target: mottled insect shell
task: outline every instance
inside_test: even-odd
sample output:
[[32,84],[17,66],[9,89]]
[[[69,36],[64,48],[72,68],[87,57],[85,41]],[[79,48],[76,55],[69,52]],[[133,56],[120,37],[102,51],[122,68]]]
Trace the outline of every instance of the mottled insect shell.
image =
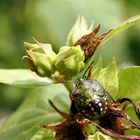
[[77,80],[75,87],[72,92],[71,95],[72,104],[71,109],[72,113],[76,114],[77,113],[81,113],[83,117],[87,118],[91,120],[96,120],[105,115],[107,111],[108,108],[107,108],[109,100],[108,94],[107,93],[105,89],[100,85],[98,81],[94,80],[85,80],[81,78]]

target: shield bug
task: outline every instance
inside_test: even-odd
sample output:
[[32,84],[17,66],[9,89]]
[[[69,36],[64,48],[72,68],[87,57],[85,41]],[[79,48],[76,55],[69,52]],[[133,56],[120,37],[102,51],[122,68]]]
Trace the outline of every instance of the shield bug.
[[[125,130],[132,129],[140,129],[140,125],[133,121],[124,111],[127,106],[126,103],[122,108],[121,104],[127,101],[128,102],[132,103],[132,104],[137,115],[140,120],[140,110],[133,100],[128,98],[120,98],[116,100],[113,100],[111,96],[109,94],[101,85],[97,80],[92,80],[88,78],[81,78],[76,80],[75,85],[73,89],[70,94],[71,104],[70,113],[66,113],[61,111],[54,105],[52,101],[49,100],[50,105],[61,115],[65,118],[65,121],[55,124],[51,125],[45,125],[42,127],[50,129],[56,132],[55,139],[57,140],[66,139],[66,140],[70,139],[75,140],[80,136],[81,140],[85,140],[86,139],[85,130],[84,132],[85,127],[89,124],[93,124],[103,133],[115,138],[120,138],[132,140],[140,140],[140,136],[126,135],[124,133]],[[127,121],[127,125],[125,122],[123,121]]]
[[78,111],[84,117],[91,120],[96,120],[100,118],[106,114],[108,109],[109,97],[107,91],[101,86],[97,80],[88,80],[81,78],[77,80],[74,88],[70,94],[71,102],[72,100],[72,105],[71,110],[73,114],[76,114]]

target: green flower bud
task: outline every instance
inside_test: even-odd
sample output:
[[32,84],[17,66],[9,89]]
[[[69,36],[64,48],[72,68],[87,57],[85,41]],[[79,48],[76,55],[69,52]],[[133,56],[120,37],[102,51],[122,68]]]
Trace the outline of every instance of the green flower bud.
[[26,42],[24,43],[27,55],[28,56],[24,56],[24,58],[28,58],[29,62],[31,65],[31,69],[37,73],[38,75],[43,76],[50,76],[53,72],[54,74],[54,66],[56,59],[56,55],[52,49],[52,46],[49,44],[45,44],[37,42],[37,44],[33,44],[27,43]]
[[90,33],[91,31],[92,33],[93,27],[93,21],[90,27],[89,26],[89,30],[88,28],[86,20],[82,17],[79,16],[76,21],[69,34],[67,40],[67,45],[70,46],[74,46],[75,43],[83,36]]
[[81,49],[79,45],[72,47],[64,46],[66,47],[61,47],[59,52],[56,58],[55,66],[57,71],[59,71],[60,74],[64,76],[64,79],[70,79],[74,76],[79,73],[84,66],[85,65],[84,62],[85,56],[84,58],[84,53]]

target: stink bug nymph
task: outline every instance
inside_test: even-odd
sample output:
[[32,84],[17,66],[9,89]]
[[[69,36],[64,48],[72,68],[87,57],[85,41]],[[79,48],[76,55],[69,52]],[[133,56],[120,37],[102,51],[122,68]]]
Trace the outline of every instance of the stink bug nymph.
[[76,114],[78,112],[84,116],[82,117],[84,117],[91,120],[96,120],[103,116],[107,113],[107,108],[109,100],[109,97],[107,91],[100,85],[98,81],[94,80],[87,80],[83,78],[81,78],[76,81],[75,87],[72,92],[71,91],[70,97],[72,101],[72,106],[71,110],[73,114]]
[[98,81],[91,78],[91,72],[92,68],[88,69],[88,73],[87,77],[83,78],[85,75],[81,78],[77,79],[74,83],[74,87],[73,88],[71,92],[70,90],[70,97],[71,103],[70,112],[66,113],[61,111],[55,106],[51,100],[49,100],[50,105],[62,116],[66,119],[62,122],[54,124],[46,125],[42,126],[45,128],[55,131],[55,140],[78,140],[76,139],[84,140],[88,137],[87,136],[84,131],[88,124],[91,124],[97,127],[103,133],[115,138],[119,139],[140,140],[140,136],[130,135],[126,135],[123,133],[127,130],[132,129],[139,129],[140,131],[140,125],[129,117],[125,112],[125,108],[127,107],[127,104],[121,105],[125,102],[130,102],[133,106],[137,116],[140,121],[140,109],[131,98],[121,98],[114,100],[111,96],[101,85]]

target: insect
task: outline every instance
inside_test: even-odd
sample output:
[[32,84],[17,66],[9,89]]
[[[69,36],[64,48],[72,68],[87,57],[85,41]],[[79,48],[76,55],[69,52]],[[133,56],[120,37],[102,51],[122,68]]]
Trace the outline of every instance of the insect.
[[107,107],[109,102],[109,98],[108,94],[104,88],[100,85],[98,81],[94,80],[88,80],[81,78],[76,81],[76,85],[72,92],[71,92],[70,96],[72,103],[71,110],[73,114],[76,114],[77,112],[81,113],[83,117],[93,120],[97,120],[98,119],[106,114],[108,109]]
[[[139,108],[132,99],[126,98],[121,98],[114,100],[106,90],[101,85],[98,81],[91,78],[91,73],[92,67],[91,67],[89,68],[88,68],[83,77],[76,80],[73,89],[70,93],[70,97],[71,103],[70,111],[71,112],[67,113],[61,111],[55,106],[51,100],[49,100],[50,105],[62,116],[66,119],[62,122],[55,124],[45,125],[42,127],[55,131],[55,140],[85,140],[87,137],[85,130],[85,129],[89,124],[93,124],[94,125],[102,132],[110,136],[118,139],[123,138],[121,139],[136,140],[140,140],[140,136],[128,135],[124,134],[125,130],[134,129],[140,129],[140,125],[138,124],[129,117],[125,112],[127,105],[125,102],[130,102],[133,106],[137,116],[140,121],[140,110]],[[100,44],[103,39],[111,32],[111,30],[99,36],[96,36],[100,28],[100,26],[96,27],[91,33],[80,38],[75,44],[76,47],[76,45],[80,45],[82,50],[84,51],[85,57],[86,60],[92,56],[97,48]],[[85,78],[85,76],[87,72],[87,76]]]
[[[105,134],[106,134],[115,138],[122,138],[132,140],[140,140],[140,136],[126,135],[124,135],[124,131],[130,129],[140,129],[140,125],[133,121],[124,111],[127,106],[127,103],[122,106],[121,106],[125,101],[130,102],[133,106],[136,113],[140,121],[140,110],[133,100],[128,98],[120,98],[116,100],[113,99],[110,95],[101,85],[97,80],[94,80],[90,79],[90,73],[89,71],[88,77],[84,78],[77,79],[74,87],[70,94],[71,104],[70,113],[66,113],[62,112],[54,105],[52,101],[49,100],[49,102],[54,109],[65,118],[65,121],[55,124],[45,125],[42,127],[54,130],[56,132],[55,139],[56,140],[76,140],[80,138],[81,140],[85,140],[86,139],[86,135],[84,131],[85,127],[91,124],[95,125],[99,130]],[[124,122],[127,121],[127,124]]]

